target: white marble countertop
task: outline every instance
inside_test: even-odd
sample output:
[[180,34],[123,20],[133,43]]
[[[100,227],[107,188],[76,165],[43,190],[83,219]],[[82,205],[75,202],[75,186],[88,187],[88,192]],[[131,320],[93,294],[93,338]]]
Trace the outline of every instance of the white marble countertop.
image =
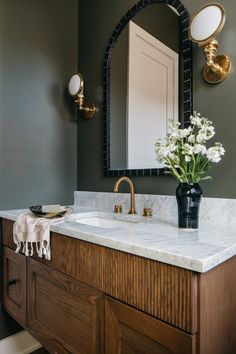
[[[199,230],[191,231],[179,230],[176,222],[170,219],[157,217],[145,218],[141,216],[129,216],[125,214],[116,215],[106,210],[75,206],[71,214],[67,216],[66,220],[58,224],[51,225],[51,231],[68,236],[125,252],[151,259],[198,272],[204,273],[230,258],[236,254],[236,223],[222,224],[202,222]],[[78,219],[84,217],[96,217],[96,216],[127,221],[126,226],[105,228],[80,224]],[[0,217],[11,220],[15,220],[18,215],[23,213],[27,210],[12,210],[8,211],[0,211]]]

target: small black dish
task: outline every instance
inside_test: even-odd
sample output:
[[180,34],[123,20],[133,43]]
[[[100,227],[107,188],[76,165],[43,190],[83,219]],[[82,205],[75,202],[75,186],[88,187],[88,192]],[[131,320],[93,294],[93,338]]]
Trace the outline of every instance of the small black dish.
[[59,212],[42,212],[42,206],[31,206],[29,209],[33,214],[39,217],[47,218],[49,219],[57,217],[63,217],[66,213],[70,211],[71,209],[67,207],[64,207],[64,210]]

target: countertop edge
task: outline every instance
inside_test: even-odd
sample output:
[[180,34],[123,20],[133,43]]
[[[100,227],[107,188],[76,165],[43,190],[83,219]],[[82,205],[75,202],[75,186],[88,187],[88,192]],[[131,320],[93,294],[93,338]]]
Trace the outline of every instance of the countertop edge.
[[[214,255],[202,260],[197,260],[187,256],[175,254],[166,251],[148,248],[147,246],[142,247],[131,243],[112,239],[100,235],[96,236],[88,232],[84,232],[76,229],[75,224],[71,227],[62,223],[51,225],[50,231],[56,233],[88,242],[120,251],[156,261],[168,264],[195,272],[200,273],[205,273],[236,255],[236,244],[229,249],[228,248]],[[27,211],[27,209],[23,210],[0,211],[0,218],[7,219],[12,221],[16,220],[17,216]]]

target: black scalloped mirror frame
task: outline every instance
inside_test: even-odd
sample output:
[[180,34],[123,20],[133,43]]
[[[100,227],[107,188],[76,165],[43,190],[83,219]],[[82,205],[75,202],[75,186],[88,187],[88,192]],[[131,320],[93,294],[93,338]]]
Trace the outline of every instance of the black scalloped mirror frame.
[[182,70],[183,84],[182,82],[183,98],[183,112],[181,122],[184,126],[188,125],[190,116],[192,113],[193,102],[192,95],[193,97],[192,86],[192,43],[188,36],[188,31],[190,20],[189,14],[183,4],[178,0],[141,0],[128,11],[118,24],[113,32],[106,49],[103,68],[104,90],[104,125],[103,148],[104,172],[106,176],[111,176],[116,177],[125,175],[128,176],[154,176],[163,175],[165,170],[164,168],[148,169],[122,169],[112,170],[110,167],[110,68],[113,48],[120,34],[124,28],[133,17],[146,7],[158,3],[163,3],[174,7],[177,11],[180,17],[180,58]]

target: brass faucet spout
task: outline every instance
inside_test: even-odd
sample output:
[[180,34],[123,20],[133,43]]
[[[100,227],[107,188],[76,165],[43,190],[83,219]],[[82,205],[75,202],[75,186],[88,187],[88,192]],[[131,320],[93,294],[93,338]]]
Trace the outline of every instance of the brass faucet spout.
[[135,208],[135,198],[134,185],[132,181],[129,177],[124,176],[120,178],[116,181],[116,182],[114,186],[114,192],[118,192],[120,184],[124,181],[128,183],[130,188],[130,209],[128,214],[137,214]]

